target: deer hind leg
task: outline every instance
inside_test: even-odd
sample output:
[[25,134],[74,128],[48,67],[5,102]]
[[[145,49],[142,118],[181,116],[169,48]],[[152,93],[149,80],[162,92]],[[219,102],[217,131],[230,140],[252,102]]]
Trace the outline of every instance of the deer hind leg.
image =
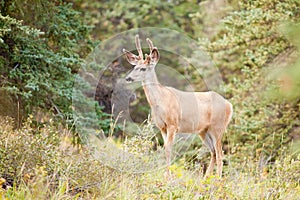
[[214,142],[214,139],[208,131],[207,133],[203,134],[199,134],[201,138],[204,143],[208,148],[209,149],[211,154],[211,158],[210,163],[207,169],[205,174],[205,178],[206,178],[212,174],[213,172],[216,161],[216,154]]
[[222,174],[223,162],[223,155],[222,146],[221,139],[217,140],[215,144],[216,154],[217,171],[217,175],[221,178]]
[[213,174],[213,172],[216,160],[216,156],[215,152],[212,152],[211,150],[211,158],[210,163],[205,174],[205,178],[206,178]]
[[225,130],[221,128],[217,128],[212,130],[211,131],[214,137],[213,145],[214,147],[216,156],[217,172],[218,177],[220,177],[221,179],[222,173],[223,163],[223,159],[222,142],[222,136],[224,131]]

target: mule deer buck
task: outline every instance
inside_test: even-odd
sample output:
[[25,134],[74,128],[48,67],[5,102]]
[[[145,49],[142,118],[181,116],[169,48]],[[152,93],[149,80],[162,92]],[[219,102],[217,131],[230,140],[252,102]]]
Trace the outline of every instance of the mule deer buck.
[[[161,131],[163,137],[167,164],[169,167],[171,163],[171,151],[174,138],[177,133],[194,133],[198,134],[204,143],[209,149],[211,154],[211,160],[205,175],[207,177],[213,173],[215,162],[217,165],[217,175],[221,178],[223,164],[222,159],[223,155],[221,142],[222,136],[226,129],[230,121],[233,111],[232,104],[225,99],[220,95],[212,91],[206,92],[184,92],[171,87],[167,87],[160,84],[156,76],[155,67],[159,60],[160,56],[158,49],[154,47],[152,42],[148,37],[147,40],[150,50],[150,55],[145,54],[145,58],[144,60],[139,37],[137,34],[135,40],[138,56],[124,49],[123,50],[127,60],[134,68],[125,78],[127,82],[141,81],[147,100],[150,105],[153,119],[157,126]],[[167,175],[169,178],[171,174],[168,166]]]

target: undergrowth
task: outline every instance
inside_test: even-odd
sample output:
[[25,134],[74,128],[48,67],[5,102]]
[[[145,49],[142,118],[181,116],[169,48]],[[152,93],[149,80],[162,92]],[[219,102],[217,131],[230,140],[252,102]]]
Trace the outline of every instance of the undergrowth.
[[[279,149],[278,156],[274,162],[265,163],[264,165],[245,156],[242,162],[234,162],[233,155],[226,155],[223,178],[219,179],[213,176],[204,179],[200,169],[192,166],[185,157],[177,158],[171,167],[173,175],[172,181],[167,181],[164,176],[165,168],[160,168],[142,173],[130,173],[112,168],[97,160],[86,146],[81,145],[73,146],[71,139],[71,134],[67,128],[49,123],[42,125],[35,125],[30,117],[20,130],[14,129],[12,119],[5,117],[0,117],[0,198],[5,199],[113,199],[299,199],[300,195],[300,158],[299,151],[290,152],[289,148]],[[128,152],[132,152],[136,155],[147,155],[151,152],[157,151],[150,142],[143,139],[153,140],[152,136],[139,134],[127,139],[125,143],[120,144],[112,138],[108,141],[116,143],[119,148],[124,149]],[[152,131],[147,123],[139,131]]]

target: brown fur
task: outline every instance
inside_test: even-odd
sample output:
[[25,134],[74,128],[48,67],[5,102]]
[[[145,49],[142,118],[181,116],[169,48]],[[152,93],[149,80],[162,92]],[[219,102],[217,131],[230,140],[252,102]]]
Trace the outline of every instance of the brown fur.
[[[204,143],[211,151],[211,160],[205,176],[210,175],[213,171],[215,163],[217,163],[217,173],[221,178],[223,165],[222,161],[223,153],[221,139],[230,121],[233,111],[231,103],[215,92],[186,92],[175,89],[175,88],[163,86],[158,82],[154,68],[158,61],[159,55],[157,48],[153,47],[151,40],[147,39],[151,52],[149,56],[146,55],[146,59],[140,64],[141,60],[137,60],[133,61],[128,59],[130,63],[137,63],[134,69],[138,69],[142,67],[147,67],[147,72],[141,72],[138,70],[133,70],[125,79],[129,81],[142,81],[143,87],[149,104],[151,108],[152,116],[157,126],[161,131],[164,139],[164,143],[167,162],[167,166],[171,164],[171,154],[173,141],[177,133],[194,133],[198,134]],[[127,58],[131,58],[135,56],[124,49]],[[135,45],[140,48],[140,43]],[[170,176],[170,171],[168,170],[168,176]],[[139,42],[139,38],[135,40]]]

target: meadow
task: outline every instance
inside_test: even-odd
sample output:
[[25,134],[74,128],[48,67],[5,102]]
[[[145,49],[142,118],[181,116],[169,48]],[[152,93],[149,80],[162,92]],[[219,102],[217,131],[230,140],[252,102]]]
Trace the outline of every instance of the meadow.
[[[183,0],[117,1],[91,0],[0,0],[0,199],[212,199],[300,199],[300,61],[299,57],[300,5],[299,0],[275,0],[231,1],[213,0],[209,1]],[[125,48],[137,54],[134,44],[135,34],[141,34],[143,51],[149,53],[145,38],[150,37],[160,51],[160,60],[156,70],[160,82],[185,91],[217,91],[233,105],[234,112],[230,123],[222,139],[224,168],[221,179],[214,175],[204,178],[204,173],[208,166],[210,156],[208,150],[198,137],[177,136],[171,167],[172,177],[169,181],[165,176],[166,169],[162,136],[151,119],[149,107],[142,87],[134,85],[133,91],[121,83],[132,68],[121,51]],[[124,113],[122,117],[131,116],[132,124],[117,123],[119,115],[115,115],[113,108]],[[123,111],[115,105],[128,106]]]

